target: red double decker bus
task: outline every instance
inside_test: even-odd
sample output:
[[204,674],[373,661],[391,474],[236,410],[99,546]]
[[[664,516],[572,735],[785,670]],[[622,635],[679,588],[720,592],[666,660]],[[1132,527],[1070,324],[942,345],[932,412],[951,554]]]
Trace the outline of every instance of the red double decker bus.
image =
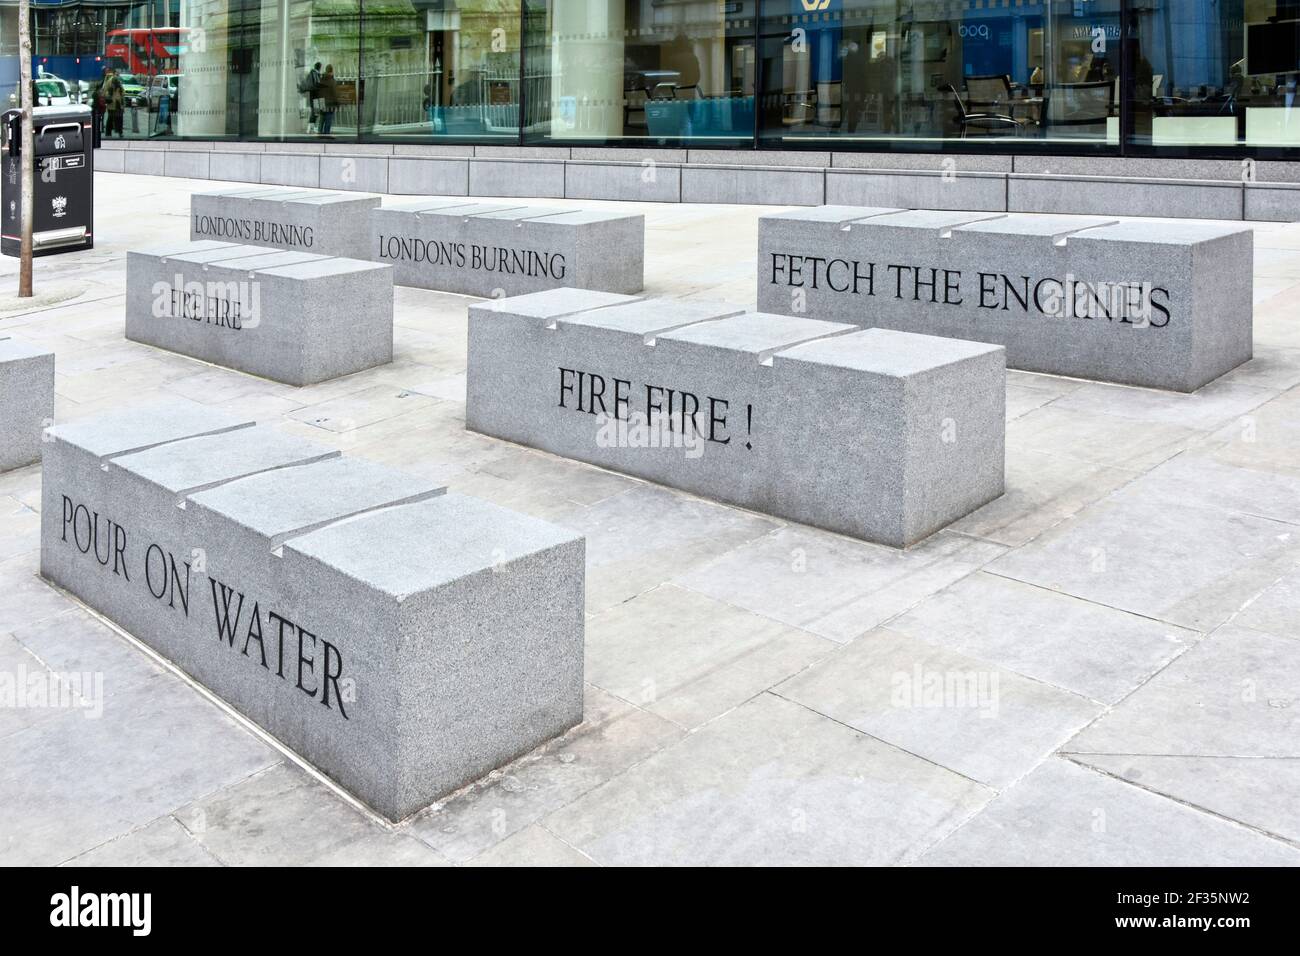
[[156,28],[126,28],[109,31],[106,36],[105,55],[110,64],[120,71],[143,78],[179,72],[179,55],[185,51],[188,28],[180,27],[160,27]]

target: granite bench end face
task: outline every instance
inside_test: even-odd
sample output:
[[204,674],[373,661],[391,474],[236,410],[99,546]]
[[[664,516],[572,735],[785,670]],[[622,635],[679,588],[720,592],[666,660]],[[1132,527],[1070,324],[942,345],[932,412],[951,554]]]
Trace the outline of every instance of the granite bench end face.
[[1239,225],[1151,220],[1117,220],[1111,217],[865,209],[859,219],[847,207],[833,207],[819,217],[765,216],[760,219],[758,299],[761,310],[1003,345],[1010,368],[1178,391],[1193,391],[1250,359],[1252,352],[1253,233]]
[[[584,542],[580,536],[462,495],[448,493],[421,502],[369,513],[293,539],[283,547],[291,606],[313,595],[320,615],[348,632],[365,633],[378,618],[386,621],[401,652],[393,656],[388,674],[394,721],[402,725],[387,767],[374,768],[368,754],[355,754],[355,775],[383,772],[374,784],[386,789],[378,808],[394,819],[405,816],[565,732],[583,719]],[[375,543],[384,542],[386,561]]]
[[43,473],[41,573],[146,643],[380,813],[397,820],[567,730],[581,720],[583,649],[583,542],[581,536],[364,460],[341,458],[334,449],[183,400],[53,428]]
[[0,473],[40,461],[44,444],[42,436],[45,428],[53,422],[55,407],[55,354],[0,333]]
[[364,226],[366,215],[381,202],[379,195],[276,187],[264,187],[259,189],[236,188],[194,193],[191,197],[190,236],[191,240],[217,240],[348,258],[366,259],[368,239]]
[[[801,427],[782,428],[775,467],[789,475],[790,487],[803,491],[791,507],[791,517],[897,547],[913,545],[1005,493],[1005,351],[1001,346],[881,329],[865,329],[792,347],[773,356],[774,371],[791,386],[789,394],[820,408],[822,419],[832,424],[829,433]],[[820,445],[847,445],[837,451],[833,467],[818,466]]]
[[393,266],[396,284],[492,298],[511,297],[549,289],[570,287],[625,294],[641,292],[644,280],[644,216],[567,207],[539,207],[516,203],[484,203],[431,200],[398,203],[377,208],[370,213],[370,259]]
[[191,246],[171,245],[127,254],[126,338],[286,384],[302,387],[391,362],[393,346],[393,294],[391,269],[373,262],[241,244],[202,242]]
[[622,472],[724,502],[897,547],[907,547],[1002,493],[1004,476],[1005,350],[998,346],[881,330],[805,317],[746,312],[731,305],[671,300],[637,300],[608,304],[574,295],[500,300],[470,307],[466,423],[471,430]]

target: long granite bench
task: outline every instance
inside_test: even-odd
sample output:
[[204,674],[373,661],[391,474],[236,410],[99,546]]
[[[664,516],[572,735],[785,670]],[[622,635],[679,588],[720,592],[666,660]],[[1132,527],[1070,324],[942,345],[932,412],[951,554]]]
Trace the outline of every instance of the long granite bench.
[[1005,369],[1001,347],[795,317],[743,312],[726,306],[569,289],[544,292],[472,306],[469,310],[467,428],[630,474],[718,500],[897,547],[908,546],[1003,493]]
[[555,288],[571,287],[632,294],[643,288],[644,260],[644,216],[587,210],[427,199],[379,207],[370,213],[370,258],[393,266],[396,284],[488,297],[512,296]]
[[584,544],[581,536],[485,502],[446,492],[435,484],[191,402],[178,401],[52,428],[43,466],[41,573],[142,640],[389,819],[399,819],[565,731],[582,719]]
[[0,472],[24,466],[40,460],[42,449],[42,432],[53,420],[55,408],[55,359],[53,353],[0,334]]
[[365,217],[381,203],[378,195],[309,190],[284,187],[250,187],[246,186],[193,194],[191,198],[190,235],[191,240],[216,240],[367,260],[368,237]]
[[393,296],[391,268],[371,262],[206,240],[128,252],[127,260],[126,338],[295,386],[312,384],[392,361],[393,341]]
[[1119,220],[1082,216],[1050,216],[830,206],[762,216],[759,223],[758,304],[765,311],[1005,345],[1008,367],[1182,392],[1192,391],[1252,358],[1253,233],[1247,228],[1192,221]]

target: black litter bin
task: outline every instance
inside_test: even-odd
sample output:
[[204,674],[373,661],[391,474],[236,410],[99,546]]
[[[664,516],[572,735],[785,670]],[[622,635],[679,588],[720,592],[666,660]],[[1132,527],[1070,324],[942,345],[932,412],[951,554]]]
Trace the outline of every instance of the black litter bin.
[[[48,106],[33,108],[34,156],[27,160],[34,164],[34,189],[33,254],[37,256],[93,248],[93,121],[89,106]],[[0,212],[4,226],[0,232],[0,254],[16,257],[20,255],[22,207],[21,152],[21,112],[12,109],[4,114],[4,137],[0,155],[4,175],[0,183]]]

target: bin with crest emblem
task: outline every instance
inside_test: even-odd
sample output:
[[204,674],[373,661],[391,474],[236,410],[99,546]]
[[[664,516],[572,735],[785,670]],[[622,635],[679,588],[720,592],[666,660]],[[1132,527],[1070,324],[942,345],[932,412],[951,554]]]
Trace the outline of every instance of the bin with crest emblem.
[[[33,156],[26,159],[34,164],[33,231],[33,256],[93,248],[93,119],[88,106],[52,106],[33,108]],[[0,155],[3,172],[0,179],[0,253],[16,257],[20,255],[22,213],[21,140],[21,112],[12,109],[4,114],[4,135]]]

